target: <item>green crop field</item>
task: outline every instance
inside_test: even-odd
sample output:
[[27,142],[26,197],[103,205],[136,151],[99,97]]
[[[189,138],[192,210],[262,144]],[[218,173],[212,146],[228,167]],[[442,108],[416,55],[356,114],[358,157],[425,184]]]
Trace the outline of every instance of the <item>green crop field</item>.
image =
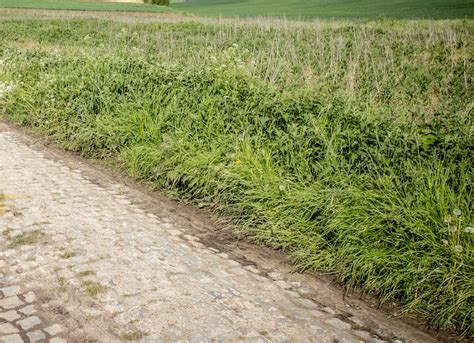
[[245,1],[239,0],[194,0],[174,2],[171,7],[132,3],[119,3],[95,1],[71,0],[0,0],[0,7],[69,10],[111,11],[126,11],[160,13],[170,13],[174,9],[184,12],[204,16],[237,16],[244,17],[267,16],[284,16],[290,18],[370,18],[382,17],[395,18],[474,18],[474,0],[332,0],[249,0]]
[[[171,196],[223,213],[249,239],[285,251],[299,269],[329,273],[342,283],[399,304],[400,314],[425,319],[430,325],[467,337],[474,336],[474,227],[473,204],[474,166],[472,162],[474,117],[473,52],[474,21],[470,19],[440,20],[354,20],[292,21],[275,18],[217,20],[174,16],[175,20],[147,23],[138,18],[125,22],[86,18],[53,19],[55,10],[42,17],[39,13],[0,13],[0,117],[34,131],[65,149],[93,159],[100,159],[128,176],[151,183]],[[450,1],[451,7],[430,13],[456,13],[469,13],[460,2]],[[255,14],[271,14],[260,8]]]
[[162,13],[169,13],[178,12],[169,7],[136,3],[120,3],[96,1],[64,0],[0,0],[0,8],[32,8],[39,9],[62,10],[73,10],[96,11],[120,11],[139,12]]
[[372,18],[379,17],[402,18],[474,18],[474,0],[245,0],[190,0],[183,2],[178,2],[171,4],[175,8],[198,15],[211,16],[285,16],[295,18],[312,18],[316,17],[327,18],[333,17],[338,18]]

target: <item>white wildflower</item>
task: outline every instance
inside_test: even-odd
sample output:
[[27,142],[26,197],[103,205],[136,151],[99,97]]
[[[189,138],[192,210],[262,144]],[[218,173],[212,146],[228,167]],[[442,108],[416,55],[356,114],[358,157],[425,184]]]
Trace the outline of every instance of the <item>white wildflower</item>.
[[460,209],[454,209],[453,212],[454,215],[457,216],[461,216],[462,213]]
[[13,83],[7,83],[0,81],[0,99],[4,98],[6,95],[12,91],[13,91],[14,87]]
[[280,184],[278,188],[279,190],[281,192],[285,191],[285,186],[281,184],[281,186]]
[[455,251],[459,253],[461,253],[463,250],[462,246],[458,245],[457,244],[454,248]]
[[464,230],[464,232],[469,233],[474,233],[474,228],[472,227],[465,227]]
[[448,245],[448,240],[444,239],[442,241],[443,245]]

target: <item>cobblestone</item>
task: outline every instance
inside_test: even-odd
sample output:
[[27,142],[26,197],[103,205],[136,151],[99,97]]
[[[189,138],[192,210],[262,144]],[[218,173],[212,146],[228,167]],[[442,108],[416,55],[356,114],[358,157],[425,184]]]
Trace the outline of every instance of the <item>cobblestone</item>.
[[56,335],[64,331],[64,329],[61,325],[57,324],[55,324],[49,327],[45,328],[45,331],[52,336]]
[[18,311],[23,314],[26,315],[31,315],[36,312],[36,311],[33,305],[29,305],[19,309]]
[[7,310],[15,308],[24,304],[24,302],[20,300],[17,296],[13,296],[11,297],[5,298],[1,300],[0,301],[0,307]]
[[44,340],[46,339],[46,335],[40,330],[35,330],[37,331],[28,332],[27,335],[29,338],[30,339],[30,343],[38,342],[39,341]]
[[69,336],[74,341],[116,342],[126,332],[144,336],[144,341],[250,341],[360,342],[365,331],[355,331],[349,323],[337,318],[337,311],[301,297],[297,290],[300,284],[287,282],[284,274],[273,272],[267,278],[254,266],[246,266],[216,249],[208,249],[199,239],[188,234],[173,216],[165,217],[149,213],[127,197],[127,186],[119,184],[100,185],[92,182],[77,169],[66,167],[62,161],[53,159],[23,143],[14,133],[0,130],[0,192],[6,195],[6,211],[0,218],[0,245],[5,246],[17,235],[29,237],[28,244],[0,250],[1,271],[10,279],[1,283],[0,318],[9,322],[0,335],[0,340],[8,343],[23,342],[21,336],[8,332],[14,322],[32,342],[48,339],[50,343],[64,343]]
[[20,335],[16,334],[12,334],[14,335],[8,335],[0,337],[0,342],[5,343],[24,343],[24,342]]
[[63,338],[56,337],[51,339],[50,339],[49,343],[67,343],[67,340]]
[[28,330],[40,324],[41,322],[41,320],[36,316],[32,316],[16,322],[23,330]]
[[19,330],[13,325],[9,323],[3,323],[5,324],[0,324],[0,334],[10,334],[19,332]]
[[2,288],[1,287],[0,292],[4,293],[3,294],[3,296],[8,297],[12,296],[17,295],[20,293],[20,287],[18,286],[12,286],[8,287]]
[[11,310],[7,312],[0,313],[0,318],[5,320],[8,321],[12,322],[21,317],[16,311],[12,310]]

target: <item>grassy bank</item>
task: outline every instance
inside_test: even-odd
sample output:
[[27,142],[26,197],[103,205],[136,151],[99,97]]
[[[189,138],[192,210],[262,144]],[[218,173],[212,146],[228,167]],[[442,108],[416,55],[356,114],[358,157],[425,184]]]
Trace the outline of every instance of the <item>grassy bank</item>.
[[294,18],[375,18],[379,17],[400,18],[434,18],[438,19],[453,18],[474,18],[474,0],[468,0],[340,0],[249,0],[245,1],[237,0],[189,0],[172,2],[172,7],[191,13],[204,16],[228,16],[232,17],[239,16],[249,17],[262,16],[284,16]]
[[114,11],[137,12],[164,13],[180,13],[170,8],[171,7],[136,3],[103,2],[90,0],[91,1],[71,0],[0,0],[0,8],[29,8],[55,10],[69,10],[92,11]]
[[37,20],[4,20],[0,26],[0,53],[1,107],[3,116],[44,135],[70,150],[88,157],[115,161],[125,173],[151,182],[175,195],[227,213],[251,238],[288,252],[300,268],[331,272],[349,286],[360,286],[385,300],[397,299],[407,313],[423,317],[436,327],[456,329],[459,333],[473,334],[474,264],[473,255],[472,168],[472,38],[474,26],[471,21],[379,21],[363,23],[343,22],[294,23],[263,20],[252,25],[229,21],[221,24],[186,23],[124,24],[92,20],[53,21]]

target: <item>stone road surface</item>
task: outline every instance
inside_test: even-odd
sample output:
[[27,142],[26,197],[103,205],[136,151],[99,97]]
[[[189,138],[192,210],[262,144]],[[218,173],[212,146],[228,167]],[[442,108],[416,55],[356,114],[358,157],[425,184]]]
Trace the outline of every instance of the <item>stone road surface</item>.
[[160,217],[131,202],[120,184],[105,187],[90,181],[78,170],[74,170],[24,143],[17,134],[3,127],[0,131],[0,251],[0,342],[80,342],[91,341],[108,342],[142,340],[146,342],[201,341],[239,341],[262,342],[272,341],[327,342],[403,342],[402,334],[383,337],[363,328],[363,323],[341,317],[333,309],[319,305],[299,293],[296,286],[275,275],[266,275],[256,268],[244,266],[218,250],[206,247],[197,237],[190,235],[170,217]]

